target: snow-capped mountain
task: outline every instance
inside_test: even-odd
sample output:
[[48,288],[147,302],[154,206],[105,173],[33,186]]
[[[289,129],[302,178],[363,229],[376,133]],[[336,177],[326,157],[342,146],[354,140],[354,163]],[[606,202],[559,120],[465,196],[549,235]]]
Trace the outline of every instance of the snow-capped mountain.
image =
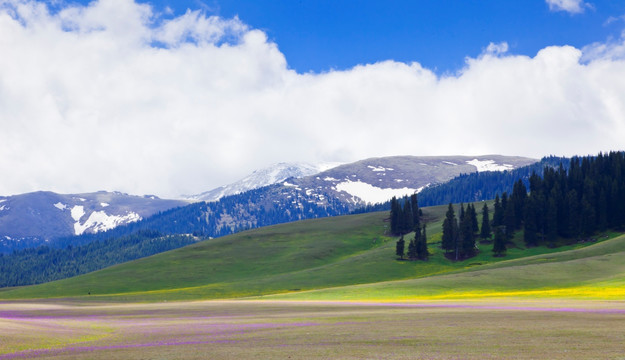
[[510,170],[537,162],[536,159],[495,155],[483,156],[433,156],[426,157],[408,156],[400,156],[365,159],[357,162],[341,165],[315,175],[282,183],[286,188],[299,189],[308,196],[316,194],[324,198],[336,197],[350,206],[360,206],[388,201],[393,195],[398,197],[421,191],[425,187],[446,182],[461,174],[486,171],[499,171]]
[[184,196],[183,197],[190,200],[203,201],[216,201],[225,196],[238,194],[243,192],[278,183],[290,178],[300,178],[316,174],[340,165],[340,163],[319,163],[315,164],[309,163],[294,163],[282,162],[256,171],[244,178],[231,184],[222,186],[196,195]]
[[[337,164],[312,165],[308,164],[281,164],[258,171],[236,183],[195,196],[195,200],[209,200],[198,202],[189,208],[165,212],[156,220],[147,219],[142,228],[151,229],[155,220],[160,224],[156,229],[167,231],[195,231],[210,236],[224,235],[238,230],[303,219],[346,214],[365,205],[386,202],[393,196],[401,196],[418,192],[425,187],[444,183],[461,174],[488,171],[510,170],[535,163],[535,159],[494,155],[472,157],[460,156],[419,157],[413,156],[399,156],[368,159],[332,167]],[[37,246],[43,242],[73,235],[101,232],[125,224],[135,222],[171,208],[187,205],[189,201],[163,200],[153,196],[133,196],[116,192],[104,192],[65,195],[48,192],[36,192],[0,198],[0,252],[18,248]],[[223,196],[227,196],[227,201],[217,200]]]
[[40,191],[36,192],[6,197],[0,197],[0,241],[4,242],[11,241],[42,241],[59,237],[106,231],[120,225],[130,223],[164,210],[188,204],[188,202],[176,200],[164,200],[154,196],[134,196],[117,192],[101,192],[81,194],[61,194]]

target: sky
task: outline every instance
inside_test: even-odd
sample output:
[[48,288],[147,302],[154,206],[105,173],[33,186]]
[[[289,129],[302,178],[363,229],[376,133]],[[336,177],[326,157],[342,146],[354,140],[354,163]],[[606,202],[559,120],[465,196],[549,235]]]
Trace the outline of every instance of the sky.
[[500,154],[539,158],[548,155],[582,155],[624,149],[625,129],[625,1],[543,0],[504,1],[489,0],[374,1],[328,0],[301,1],[201,0],[137,2],[132,0],[62,1],[0,0],[0,196],[42,190],[71,193],[105,190],[170,197],[199,193],[240,179],[252,171],[279,162],[349,162],[371,157],[399,155],[467,155]]

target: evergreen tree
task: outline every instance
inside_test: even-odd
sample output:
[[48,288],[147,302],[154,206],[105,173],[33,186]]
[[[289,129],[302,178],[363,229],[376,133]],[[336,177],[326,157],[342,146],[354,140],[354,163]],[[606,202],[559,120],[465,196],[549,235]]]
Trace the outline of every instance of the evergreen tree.
[[473,230],[472,222],[469,216],[465,213],[463,220],[459,223],[460,239],[460,247],[459,252],[460,257],[465,258],[472,257],[475,252],[475,236]]
[[514,185],[511,200],[512,204],[514,208],[514,216],[515,214],[514,223],[514,229],[516,230],[521,228],[522,221],[524,217],[523,211],[525,206],[527,195],[527,190],[522,180],[520,178]]
[[390,215],[391,223],[391,234],[398,234],[399,232],[399,223],[400,213],[401,213],[399,204],[396,197],[394,195],[391,200],[391,211]]
[[449,203],[445,218],[443,224],[442,245],[441,243],[442,249],[449,253],[456,249],[457,234],[457,230],[458,226],[453,207],[451,203]]
[[482,211],[482,224],[480,233],[480,237],[484,240],[487,240],[491,238],[491,231],[488,207],[486,203],[484,203]]
[[577,191],[572,188],[567,195],[567,201],[569,213],[569,222],[568,226],[569,230],[568,237],[573,238],[579,238],[581,235],[581,212],[577,192]]
[[503,225],[503,218],[504,216],[503,211],[500,200],[499,194],[497,194],[495,198],[494,207],[494,211],[493,220],[492,224],[493,228]]
[[558,230],[557,227],[557,206],[555,197],[552,195],[548,201],[548,205],[546,213],[545,225],[546,239],[549,245],[553,247],[555,244],[557,237]]
[[464,203],[461,203],[460,205],[460,209],[458,221],[460,222],[464,219],[465,215],[465,212]]
[[421,260],[427,260],[429,256],[429,250],[428,252],[427,242],[426,225],[424,224],[422,228],[422,234],[421,234],[419,243],[417,245],[417,257]]
[[509,202],[505,208],[504,213],[504,218],[505,234],[507,239],[509,240],[513,238],[515,228],[516,220],[515,207],[513,203]]
[[526,207],[525,211],[524,230],[524,239],[526,246],[530,247],[538,245],[538,225],[536,219],[536,215],[539,210],[537,209],[538,205],[536,198],[538,197],[531,193],[528,198]]
[[495,256],[505,256],[506,250],[506,237],[504,233],[503,232],[502,227],[497,227],[496,226],[495,231],[493,246],[493,252]]
[[414,228],[413,217],[411,205],[408,201],[405,201],[408,199],[404,199],[403,216],[403,220],[402,225],[401,232],[405,234],[413,230]]
[[403,260],[405,253],[405,245],[404,236],[402,235],[396,244],[396,255],[400,257],[401,260]]
[[467,208],[467,215],[469,216],[474,234],[477,235],[479,230],[477,216],[475,208],[473,204],[469,204]]
[[420,225],[420,210],[418,206],[418,202],[417,195],[416,193],[412,194],[410,198],[411,208],[413,216],[413,225],[416,227]]
[[408,251],[407,255],[410,260],[413,260],[417,259],[417,246],[415,240],[411,240],[408,247]]

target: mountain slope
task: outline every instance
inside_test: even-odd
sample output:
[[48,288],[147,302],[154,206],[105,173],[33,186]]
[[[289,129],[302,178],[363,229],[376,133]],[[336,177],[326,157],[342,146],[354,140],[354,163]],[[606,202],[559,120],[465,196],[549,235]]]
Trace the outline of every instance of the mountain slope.
[[183,197],[191,200],[206,201],[216,201],[226,196],[239,194],[251,190],[278,183],[290,178],[299,178],[316,174],[334,167],[340,165],[339,163],[320,163],[316,164],[306,163],[279,163],[272,166],[254,171],[252,174],[234,183],[226,185],[195,195],[183,195]]
[[32,243],[36,244],[59,237],[106,231],[117,226],[134,222],[164,210],[188,204],[184,201],[160,199],[154,196],[133,196],[117,192],[102,192],[79,194],[60,194],[42,191],[0,198],[0,240],[4,245],[18,247],[19,242],[26,244]]
[[485,155],[483,156],[430,156],[426,157],[412,156],[398,156],[378,158],[372,158],[348,164],[341,165],[313,176],[290,180],[282,185],[305,192],[307,196],[312,196],[318,199],[329,198],[336,198],[347,204],[351,209],[368,204],[385,202],[394,196],[401,196],[414,193],[428,186],[446,182],[461,174],[465,174],[486,171],[495,171],[510,170],[538,162],[529,158],[494,155]]
[[[356,215],[304,221],[252,230],[221,238],[201,242],[190,246],[77,277],[35,286],[0,291],[0,298],[63,297],[86,296],[90,292],[91,298],[148,301],[165,300],[234,298],[309,290],[319,290],[297,295],[301,298],[367,298],[366,293],[356,289],[379,286],[370,293],[400,299],[404,294],[447,296],[459,288],[467,291],[526,290],[572,286],[583,279],[587,285],[610,280],[625,280],[625,237],[621,236],[595,244],[575,244],[555,249],[540,247],[524,249],[521,238],[515,239],[517,246],[510,248],[506,258],[494,258],[490,250],[491,245],[482,245],[479,256],[464,261],[452,262],[444,258],[439,249],[441,224],[446,206],[423,209],[428,228],[431,257],[427,262],[396,261],[394,239],[385,236],[387,212]],[[355,287],[320,290],[361,284]],[[464,281],[473,285],[462,288]],[[561,271],[556,264],[565,264]],[[591,272],[586,266],[596,267]]]

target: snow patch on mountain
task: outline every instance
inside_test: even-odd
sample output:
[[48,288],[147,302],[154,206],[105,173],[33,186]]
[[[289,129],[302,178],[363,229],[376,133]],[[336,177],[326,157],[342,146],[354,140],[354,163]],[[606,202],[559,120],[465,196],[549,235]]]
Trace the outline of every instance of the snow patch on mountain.
[[465,162],[476,167],[478,172],[491,171],[501,171],[510,170],[514,169],[514,166],[509,164],[498,164],[493,160],[484,160],[474,159]]
[[388,171],[392,171],[395,169],[391,168],[387,168],[380,166],[374,166],[368,165],[367,167],[371,169],[374,172],[384,172],[388,170]]
[[385,202],[389,200],[394,196],[398,197],[402,197],[405,195],[410,195],[420,190],[421,189],[402,188],[398,189],[388,188],[379,188],[367,183],[361,182],[360,180],[356,181],[347,180],[336,185],[336,191],[343,191],[353,196],[355,196],[368,203],[372,204]]
[[56,202],[58,203],[53,204],[53,206],[60,210],[62,210],[62,211],[68,208],[68,206],[67,205],[60,202]]
[[100,205],[102,207],[108,207],[110,204],[103,202],[101,202]]
[[71,215],[73,219],[77,222],[79,221],[81,217],[85,214],[84,207],[79,205],[75,205],[71,210]]
[[129,212],[125,215],[109,215],[102,211],[93,211],[85,222],[81,224],[78,220],[74,225],[75,234],[80,235],[89,230],[94,233],[95,233],[112,229],[120,225],[138,221],[142,219],[140,215],[134,212]]
[[183,196],[188,199],[207,201],[211,202],[216,201],[225,196],[234,195],[265,186],[282,182],[287,179],[292,178],[300,178],[317,174],[335,167],[341,165],[340,163],[331,163],[330,162],[313,164],[307,163],[279,163],[263,169],[257,170],[248,176],[232,184],[222,186],[212,190],[197,195],[187,196]]

